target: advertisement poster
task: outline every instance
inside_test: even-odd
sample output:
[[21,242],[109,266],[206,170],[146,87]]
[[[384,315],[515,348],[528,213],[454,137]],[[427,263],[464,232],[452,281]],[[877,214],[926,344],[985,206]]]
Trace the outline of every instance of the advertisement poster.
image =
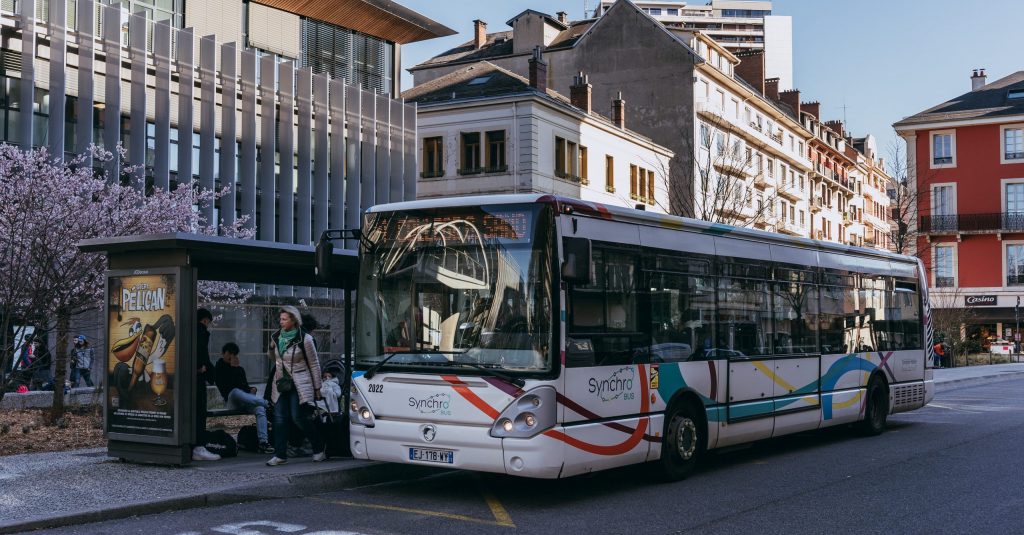
[[154,274],[110,277],[108,284],[108,326],[107,371],[108,375],[107,432],[170,438],[174,434],[175,380],[177,346],[175,342],[176,324],[177,277],[173,274]]

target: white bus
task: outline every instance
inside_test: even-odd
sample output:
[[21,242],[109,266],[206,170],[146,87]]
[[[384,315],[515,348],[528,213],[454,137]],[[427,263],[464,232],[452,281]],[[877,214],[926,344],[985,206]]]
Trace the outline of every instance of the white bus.
[[666,478],[685,478],[708,450],[835,425],[854,424],[870,435],[883,432],[888,414],[920,408],[933,398],[930,319],[923,266],[912,257],[544,195],[512,195],[405,202],[374,207],[366,213],[361,240],[354,369],[351,393],[351,448],[356,458],[441,466],[541,478],[559,478],[636,463],[659,462]]

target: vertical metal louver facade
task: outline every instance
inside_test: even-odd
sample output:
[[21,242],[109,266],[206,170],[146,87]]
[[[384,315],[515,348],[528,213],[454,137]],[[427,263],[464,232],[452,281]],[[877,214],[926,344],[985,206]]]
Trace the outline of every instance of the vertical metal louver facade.
[[[173,17],[155,23],[146,14],[88,0],[0,0],[4,36],[0,57],[0,116],[4,121],[0,142],[49,147],[52,154],[75,155],[94,143],[110,148],[119,142],[127,147],[126,161],[110,163],[109,171],[140,165],[148,186],[166,188],[192,179],[206,187],[228,188],[228,194],[206,215],[225,224],[244,217],[261,240],[307,244],[329,226],[359,226],[359,214],[373,204],[415,199],[416,107],[391,97],[394,45],[336,27],[309,26],[308,31],[317,32],[307,57],[296,63],[218,42],[212,37],[173,27]],[[44,2],[48,8],[40,12],[36,3]]]

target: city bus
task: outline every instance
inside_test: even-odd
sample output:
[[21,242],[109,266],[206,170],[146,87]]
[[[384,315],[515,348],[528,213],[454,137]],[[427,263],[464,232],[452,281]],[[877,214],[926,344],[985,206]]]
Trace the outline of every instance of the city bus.
[[851,424],[867,435],[883,432],[889,414],[921,408],[934,397],[930,320],[924,270],[918,259],[891,253],[547,195],[532,194],[423,200],[375,206],[366,212],[360,239],[353,373],[349,403],[351,451],[356,458],[492,472],[536,478],[560,478],[632,464],[651,463],[667,479],[685,478],[710,450],[831,426]]

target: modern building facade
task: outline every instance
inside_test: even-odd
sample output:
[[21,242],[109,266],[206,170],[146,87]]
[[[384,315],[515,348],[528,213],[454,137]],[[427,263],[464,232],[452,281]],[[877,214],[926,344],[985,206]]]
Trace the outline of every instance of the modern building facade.
[[896,132],[907,142],[908,186],[912,189],[911,198],[917,201],[909,229],[915,237],[917,253],[926,265],[932,286],[933,306],[940,308],[972,308],[964,329],[967,337],[982,340],[991,337],[1011,336],[1016,328],[1015,308],[1024,293],[1024,70],[989,83],[983,68],[972,73],[970,91],[895,123]]
[[[115,5],[89,0],[3,0],[0,11],[0,142],[47,148],[55,157],[82,154],[94,144],[110,150],[123,145],[126,155],[104,165],[113,178],[129,167],[139,169],[139,185],[167,189],[193,180],[206,189],[228,190],[203,213],[207,221],[230,225],[237,221],[255,230],[258,240],[308,245],[326,228],[359,228],[362,210],[379,203],[416,198],[417,159],[415,106],[398,99],[398,77],[394,76],[401,44],[452,33],[447,28],[386,0],[332,0],[315,3],[273,0],[245,2],[132,0]],[[226,317],[214,334],[215,344],[234,339],[252,359],[248,374],[256,380],[265,375],[264,341],[282,300],[306,297],[327,330],[323,338],[333,340],[329,328],[341,326],[338,298],[283,288],[263,288],[244,310],[225,308]],[[99,320],[82,319],[81,331],[102,347]],[[344,344],[328,345],[324,355],[339,353]]]
[[[741,0],[713,0],[706,3],[679,1],[639,1],[635,4],[643,11],[674,31],[700,32],[713,39],[731,52],[738,53],[753,50],[764,50],[767,78],[779,78],[780,89],[793,88],[792,43],[792,19],[788,16],[773,15],[771,1]],[[594,15],[599,16],[609,10],[614,1],[604,0]]]
[[673,152],[625,128],[626,104],[620,100],[611,119],[593,112],[591,88],[585,77],[578,77],[569,97],[538,86],[543,78],[536,75],[545,68],[540,60],[531,60],[531,78],[526,78],[486,62],[476,63],[402,93],[406,100],[417,104],[422,167],[416,193],[421,198],[512,193],[550,193],[603,203],[666,212],[668,207],[667,175]]
[[[478,21],[474,40],[411,68],[418,87],[483,59],[523,77],[530,75],[530,59],[537,50],[547,64],[547,88],[569,95],[580,72],[589,77],[595,113],[614,116],[613,102],[621,94],[628,108],[627,127],[674,152],[668,178],[669,207],[672,213],[779,231],[787,234],[866,246],[863,227],[849,232],[853,219],[850,206],[866,206],[851,171],[856,165],[857,151],[847,157],[847,146],[855,148],[839,123],[821,123],[819,103],[801,102],[799,90],[779,91],[779,80],[767,76],[763,50],[750,50],[736,54],[701,32],[671,30],[630,1],[618,0],[596,19],[574,22],[528,9],[510,20],[511,31],[486,34],[486,25]],[[716,213],[709,217],[705,209],[710,187]],[[879,161],[872,156],[873,170],[879,177]],[[724,191],[729,202],[722,204]],[[874,246],[884,247],[880,238]]]
[[[301,29],[330,22],[312,19],[301,2],[188,2],[151,3],[140,0],[114,6],[91,1],[21,0],[0,6],[3,41],[3,142],[49,147],[54,155],[83,153],[93,143],[111,149],[120,143],[126,148],[126,161],[113,161],[109,170],[116,174],[124,166],[142,166],[148,185],[164,188],[195,178],[203,188],[227,188],[231,191],[208,209],[207,219],[229,225],[243,217],[262,240],[308,244],[326,227],[358,226],[360,212],[372,204],[415,197],[415,109],[397,99],[393,67],[369,66],[362,55],[371,39],[388,46],[395,57],[398,45],[451,31],[405,9],[385,14],[385,3],[372,0],[326,2],[347,10],[352,28],[331,27],[343,47],[327,50],[325,42],[300,38]],[[351,77],[336,77],[343,69],[328,68],[314,58],[329,54],[337,65],[345,65]],[[174,26],[192,21],[211,33]],[[243,36],[233,33],[235,23],[248,30]],[[301,45],[291,48],[274,44],[291,40]],[[286,30],[295,25],[294,40]]]

